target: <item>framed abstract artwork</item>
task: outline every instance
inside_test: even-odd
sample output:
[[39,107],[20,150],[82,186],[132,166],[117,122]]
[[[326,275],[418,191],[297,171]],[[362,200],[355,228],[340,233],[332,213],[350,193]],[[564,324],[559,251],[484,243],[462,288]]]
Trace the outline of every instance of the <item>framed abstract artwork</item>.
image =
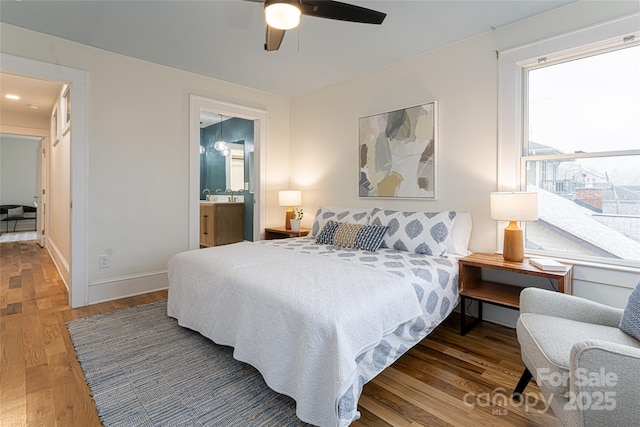
[[436,178],[437,106],[435,101],[426,104],[361,118],[359,120],[359,197],[436,199]]

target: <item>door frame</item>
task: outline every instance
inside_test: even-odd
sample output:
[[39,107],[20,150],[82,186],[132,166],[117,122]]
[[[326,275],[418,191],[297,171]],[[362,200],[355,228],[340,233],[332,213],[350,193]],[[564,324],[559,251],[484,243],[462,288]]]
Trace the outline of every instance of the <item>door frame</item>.
[[38,144],[38,162],[36,173],[37,187],[36,228],[38,245],[45,248],[46,244],[45,232],[46,228],[45,224],[46,208],[47,203],[46,199],[48,191],[48,179],[47,172],[48,170],[46,149],[48,138],[41,138]]
[[71,125],[70,192],[71,197],[70,216],[70,241],[71,247],[69,265],[70,282],[68,284],[70,306],[74,308],[88,305],[88,283],[86,219],[87,204],[86,195],[87,133],[87,98],[88,72],[63,66],[26,58],[0,53],[0,71],[71,85],[71,103],[73,110]]
[[189,200],[188,243],[189,249],[199,249],[200,206],[200,115],[201,109],[220,114],[254,121],[254,177],[255,181],[254,206],[253,241],[260,240],[266,221],[266,206],[264,194],[266,194],[266,131],[267,115],[266,111],[191,94],[190,97],[189,146]]

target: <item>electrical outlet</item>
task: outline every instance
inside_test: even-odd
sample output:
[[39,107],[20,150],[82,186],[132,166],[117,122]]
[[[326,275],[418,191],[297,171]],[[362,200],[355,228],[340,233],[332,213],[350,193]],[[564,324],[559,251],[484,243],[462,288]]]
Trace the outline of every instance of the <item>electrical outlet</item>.
[[99,258],[99,268],[108,268],[110,265],[110,259],[109,255],[100,255]]

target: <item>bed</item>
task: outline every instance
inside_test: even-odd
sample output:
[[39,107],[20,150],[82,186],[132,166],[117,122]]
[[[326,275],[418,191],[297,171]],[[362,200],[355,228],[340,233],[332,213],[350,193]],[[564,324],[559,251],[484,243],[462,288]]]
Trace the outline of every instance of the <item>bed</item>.
[[257,368],[270,388],[296,400],[296,414],[303,421],[318,426],[345,426],[359,418],[357,403],[364,385],[426,336],[451,313],[457,304],[457,257],[465,254],[471,227],[469,214],[449,211],[435,213],[407,212],[371,209],[319,208],[309,237],[242,243],[185,252],[174,256],[169,263],[168,315],[177,319],[181,326],[197,331],[218,344],[234,347],[234,357]]

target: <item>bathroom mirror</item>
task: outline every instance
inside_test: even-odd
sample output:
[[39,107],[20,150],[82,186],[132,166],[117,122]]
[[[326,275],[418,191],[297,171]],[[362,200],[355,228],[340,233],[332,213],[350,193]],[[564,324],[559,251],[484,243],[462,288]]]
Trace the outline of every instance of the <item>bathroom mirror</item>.
[[[254,192],[254,164],[253,157],[254,145],[253,140],[254,122],[249,120],[226,116],[211,112],[201,111],[200,165],[201,201],[205,198],[204,190],[209,189],[213,194],[217,190],[224,191],[231,188],[235,193],[241,189],[249,194]],[[228,151],[216,149],[217,141],[224,141]],[[225,119],[220,122],[221,117]]]

